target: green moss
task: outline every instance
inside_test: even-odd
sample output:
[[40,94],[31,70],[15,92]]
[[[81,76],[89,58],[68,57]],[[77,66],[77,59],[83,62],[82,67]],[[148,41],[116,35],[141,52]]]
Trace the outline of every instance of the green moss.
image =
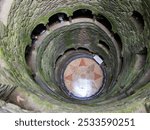
[[76,5],[75,3],[75,7],[74,5],[72,9],[73,11],[73,12],[80,9],[86,9],[91,10],[94,14],[98,14],[99,12],[97,8],[91,5],[90,5],[83,3],[77,3]]
[[42,23],[46,25],[47,24],[50,17],[55,14],[60,13],[60,12],[65,13],[69,16],[72,16],[72,9],[68,7],[64,7],[66,8],[58,8],[55,10],[50,11],[45,15],[38,18],[35,18],[37,19],[33,21],[34,23],[32,25],[31,30],[33,30],[38,24]]
[[1,47],[0,50],[0,58],[3,58],[4,57],[3,53],[3,49]]
[[[133,112],[143,108],[145,100],[143,99],[148,97],[150,92],[150,83],[140,89],[134,94],[122,100],[118,100],[114,97],[116,93],[120,88],[119,84],[126,85],[128,88],[134,79],[138,78],[140,70],[136,71],[134,70],[134,58],[131,60],[128,48],[131,48],[131,53],[135,52],[144,46],[148,46],[148,56],[145,69],[150,67],[150,52],[149,33],[149,19],[150,15],[149,8],[150,2],[147,0],[143,0],[144,4],[142,6],[140,1],[125,0],[119,1],[112,1],[108,0],[102,1],[89,1],[91,0],[85,2],[69,1],[70,4],[66,3],[59,5],[59,2],[51,6],[54,8],[46,8],[48,7],[47,3],[49,2],[48,0],[42,1],[20,1],[16,0],[13,4],[11,13],[10,11],[8,22],[9,24],[8,38],[7,36],[7,28],[0,21],[0,58],[5,59],[5,60],[9,66],[8,70],[3,70],[6,72],[0,73],[11,83],[13,80],[14,84],[19,84],[21,88],[25,88],[19,92],[23,94],[26,93],[26,95],[29,99],[31,104],[29,105],[34,105],[35,110],[44,111],[54,111],[59,112],[63,111],[82,112],[103,112],[107,111],[126,112]],[[98,103],[92,104],[92,101],[85,105],[76,104],[61,102],[59,102],[59,97],[58,99],[53,96],[46,94],[45,91],[40,88],[30,77],[31,73],[26,65],[25,60],[25,56],[24,52],[27,45],[31,43],[30,35],[32,31],[38,24],[42,23],[46,25],[48,21],[49,17],[57,13],[62,12],[66,13],[68,16],[72,16],[73,12],[79,9],[87,9],[92,10],[93,14],[101,14],[107,18],[111,23],[113,27],[113,32],[119,34],[121,38],[123,45],[124,57],[128,57],[124,60],[129,60],[125,66],[127,66],[126,70],[123,68],[124,73],[122,73],[122,77],[118,79],[117,86],[112,93],[111,98],[109,94],[103,97],[104,103],[101,99],[97,99]],[[138,34],[136,29],[131,21],[130,17],[133,10],[141,11],[142,15],[144,9],[145,30],[144,34]],[[63,40],[65,41],[65,46],[72,47],[71,43],[75,43],[76,38],[72,39],[70,38],[74,35],[68,32]],[[48,50],[47,53],[52,56],[46,56],[45,61],[50,57],[52,61],[54,56],[51,54],[53,50]],[[50,74],[45,75],[45,77],[41,73],[41,76],[48,80]],[[108,98],[115,99],[113,102],[106,103],[110,99]],[[49,71],[49,64],[48,62],[45,71]],[[56,38],[57,32],[53,32],[52,36]],[[49,84],[53,87],[57,87],[49,81]],[[56,45],[54,49],[55,53],[57,50]],[[60,43],[59,38],[56,42]],[[60,30],[60,34],[64,33]],[[26,92],[27,89],[30,92]],[[130,65],[131,61],[133,64]],[[105,40],[107,41],[107,37]]]

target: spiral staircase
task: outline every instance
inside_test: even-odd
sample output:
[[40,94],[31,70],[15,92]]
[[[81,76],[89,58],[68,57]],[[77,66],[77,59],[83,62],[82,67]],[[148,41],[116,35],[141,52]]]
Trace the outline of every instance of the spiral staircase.
[[150,4],[149,0],[138,0],[134,1],[130,0],[70,0],[10,0],[0,0],[0,112],[150,112],[150,25],[150,12],[149,10]]

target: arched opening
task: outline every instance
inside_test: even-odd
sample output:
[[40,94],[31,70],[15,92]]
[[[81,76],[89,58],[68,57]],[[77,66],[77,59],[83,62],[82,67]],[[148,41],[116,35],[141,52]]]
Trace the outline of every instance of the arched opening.
[[64,21],[68,21],[70,19],[66,16],[68,15],[64,13],[59,13],[55,14],[49,18],[48,26],[49,25],[50,26],[57,23],[62,23]]
[[34,40],[38,38],[36,37],[43,33],[46,29],[46,26],[44,24],[40,24],[36,26],[33,30],[31,34],[31,39]]
[[91,11],[87,9],[81,9],[74,11],[72,18],[74,19],[75,18],[93,18],[93,16],[92,11]]
[[141,33],[144,29],[144,20],[142,15],[137,11],[133,11],[132,17],[134,20],[136,26]]
[[109,30],[111,31],[112,30],[112,26],[108,19],[102,15],[100,14],[96,16],[95,15],[96,20],[102,24]]

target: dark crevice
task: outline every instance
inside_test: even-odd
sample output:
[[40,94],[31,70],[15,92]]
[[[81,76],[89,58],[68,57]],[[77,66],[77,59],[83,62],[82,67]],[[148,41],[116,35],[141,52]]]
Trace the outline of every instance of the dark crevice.
[[133,11],[132,18],[134,19],[135,25],[138,29],[141,33],[144,29],[144,20],[142,15],[137,11]]
[[123,69],[124,58],[122,57],[120,57],[120,61],[121,65],[120,66],[120,70],[119,75],[122,73],[124,68]]
[[102,24],[110,31],[112,30],[112,26],[108,19],[102,15],[100,14],[96,16],[95,15],[96,20]]
[[30,45],[27,45],[25,51],[25,59],[27,62],[29,55],[30,57],[30,54],[31,50],[32,50]]
[[109,51],[110,49],[110,47],[103,41],[99,40],[99,44],[103,46]]
[[61,60],[62,56],[68,53],[71,53],[75,51],[82,50],[80,51],[84,51],[87,52],[85,53],[90,52],[87,48],[81,47],[80,47],[76,49],[74,48],[70,48],[65,51],[64,52],[64,53],[58,56],[55,62],[56,65],[60,58]]
[[143,55],[147,55],[148,53],[147,48],[145,46],[141,51],[140,50],[138,54]]
[[76,50],[75,48],[70,48],[66,50],[63,52],[63,54],[61,54],[56,58],[55,63],[56,65],[59,60],[60,59],[61,59],[64,54],[65,56],[65,54]]
[[59,55],[56,60],[55,63],[55,68],[56,66],[56,65],[59,60],[59,58],[60,60],[63,55]]
[[78,47],[77,50],[80,50],[90,52],[89,49],[82,47]]
[[70,48],[68,49],[65,51],[64,50],[64,54],[70,52],[77,50],[74,48]]
[[121,53],[123,47],[122,45],[122,42],[120,37],[116,32],[114,35],[114,38],[118,44],[118,46]]

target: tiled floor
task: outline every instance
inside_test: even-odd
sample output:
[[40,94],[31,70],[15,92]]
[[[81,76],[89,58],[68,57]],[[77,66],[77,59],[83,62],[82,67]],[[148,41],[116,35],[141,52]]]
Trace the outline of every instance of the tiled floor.
[[98,92],[102,85],[104,76],[103,77],[103,72],[101,68],[93,59],[87,58],[78,58],[69,63],[64,73],[64,80],[66,87],[74,96],[83,98],[84,97],[89,97],[93,95]]

